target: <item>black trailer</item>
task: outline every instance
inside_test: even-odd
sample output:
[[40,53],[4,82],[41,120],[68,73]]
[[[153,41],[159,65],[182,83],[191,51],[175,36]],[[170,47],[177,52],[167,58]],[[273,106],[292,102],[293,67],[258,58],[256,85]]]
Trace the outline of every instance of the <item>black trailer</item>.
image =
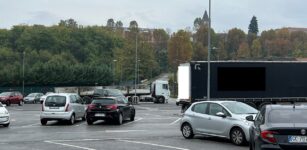
[[[285,102],[285,103],[302,102],[306,102],[307,98],[307,62],[297,61],[214,61],[210,63],[211,68],[210,93],[210,97],[213,99],[220,99],[241,101],[258,108],[266,104]],[[207,100],[207,61],[189,62],[190,70],[190,104],[196,101]]]

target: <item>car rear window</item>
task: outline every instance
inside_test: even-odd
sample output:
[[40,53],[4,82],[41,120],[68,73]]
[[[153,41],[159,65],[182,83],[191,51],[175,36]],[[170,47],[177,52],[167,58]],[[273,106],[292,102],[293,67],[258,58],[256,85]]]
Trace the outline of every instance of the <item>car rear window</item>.
[[113,99],[107,98],[103,99],[94,99],[92,102],[92,104],[99,104],[106,105],[110,104],[114,104],[117,102]]
[[66,97],[64,96],[48,96],[46,100],[45,101],[45,106],[58,107],[62,107],[66,105]]
[[307,123],[307,110],[305,109],[279,109],[275,110],[271,110],[268,115],[268,122],[271,123]]

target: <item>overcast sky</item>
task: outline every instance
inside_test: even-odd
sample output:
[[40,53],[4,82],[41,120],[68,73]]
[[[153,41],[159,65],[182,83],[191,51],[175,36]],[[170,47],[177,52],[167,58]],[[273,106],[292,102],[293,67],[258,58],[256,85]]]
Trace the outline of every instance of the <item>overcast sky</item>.
[[[206,9],[208,9],[208,0],[0,0],[0,28],[8,28],[18,24],[34,24],[53,25],[58,23],[62,19],[74,18],[79,24],[86,25],[106,25],[108,18],[113,18],[115,21],[120,20],[124,23],[124,26],[129,26],[130,20],[137,20],[139,27],[150,28],[169,28],[172,32],[189,27],[193,27],[193,22],[196,17],[201,17]],[[212,26],[216,32],[226,32],[232,28],[237,27],[247,31],[249,23],[253,15],[257,17],[260,31],[264,30],[285,27],[303,27],[307,28],[307,0],[212,0]]]

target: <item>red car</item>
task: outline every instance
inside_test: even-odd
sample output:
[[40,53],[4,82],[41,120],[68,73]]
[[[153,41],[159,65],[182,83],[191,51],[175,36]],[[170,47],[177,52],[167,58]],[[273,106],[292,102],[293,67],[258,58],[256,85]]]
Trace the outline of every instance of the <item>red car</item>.
[[20,107],[23,103],[23,95],[19,92],[4,92],[0,94],[0,102],[3,104],[7,104],[5,105],[10,106],[10,104],[18,104]]

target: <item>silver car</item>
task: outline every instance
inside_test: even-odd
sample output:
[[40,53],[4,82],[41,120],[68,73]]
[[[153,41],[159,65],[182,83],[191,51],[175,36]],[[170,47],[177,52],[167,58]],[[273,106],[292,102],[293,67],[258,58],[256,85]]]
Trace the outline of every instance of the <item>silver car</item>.
[[40,120],[42,125],[46,125],[48,121],[52,120],[63,121],[68,121],[70,125],[71,124],[74,124],[76,119],[80,119],[85,120],[85,107],[81,98],[77,94],[61,93],[57,93],[55,94],[49,94],[43,102],[42,108],[42,112],[40,116]]
[[189,139],[194,137],[194,135],[199,135],[214,136],[229,139],[236,145],[242,145],[249,141],[249,129],[253,122],[245,120],[246,116],[252,115],[254,116],[259,111],[254,108],[246,104],[240,102],[232,101],[205,101],[203,102],[198,102],[191,105],[186,111],[181,121],[181,127],[180,127],[182,134],[185,138]]

